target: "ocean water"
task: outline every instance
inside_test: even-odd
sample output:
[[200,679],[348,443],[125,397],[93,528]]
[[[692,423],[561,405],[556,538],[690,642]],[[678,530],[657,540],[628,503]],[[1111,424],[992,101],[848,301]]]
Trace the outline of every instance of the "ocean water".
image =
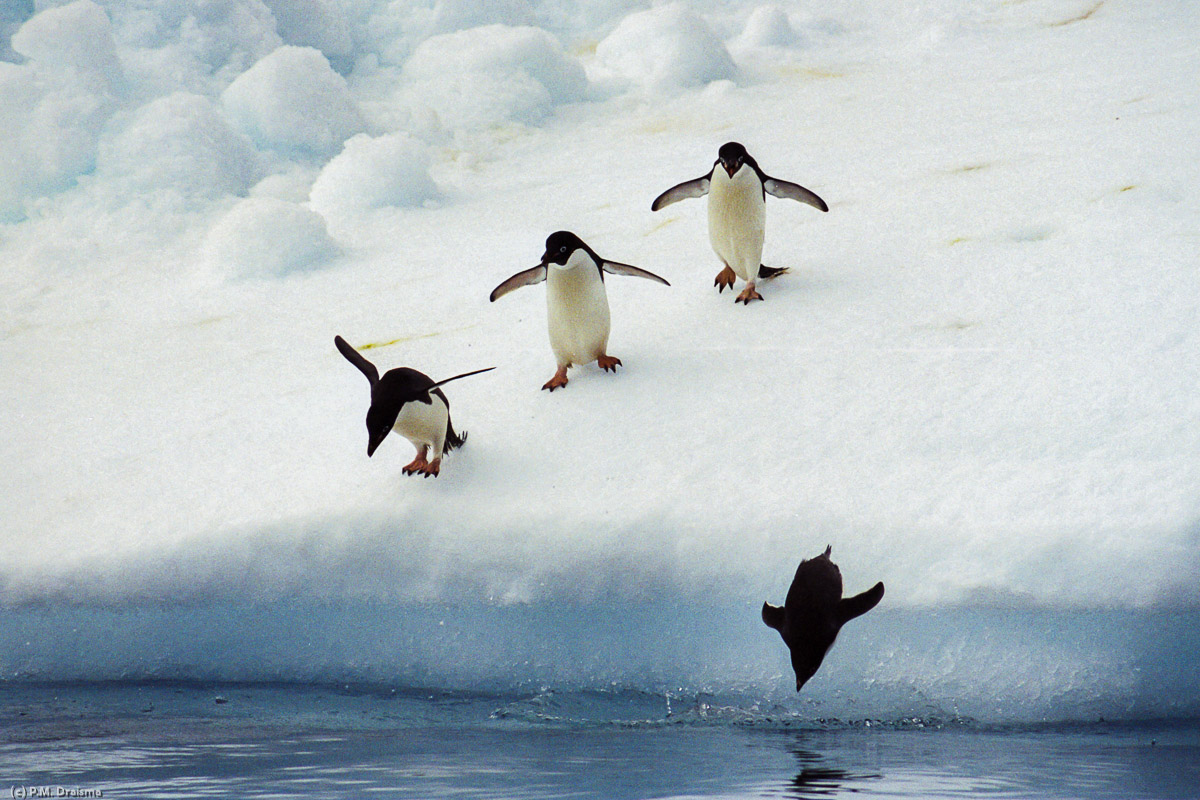
[[4,702],[0,773],[13,792],[99,791],[104,797],[223,797],[718,798],[913,797],[1190,798],[1200,796],[1200,726],[1195,721],[1115,722],[995,726],[960,720],[808,720],[748,707],[715,707],[698,698],[666,698],[633,691],[499,695],[344,686],[151,682],[6,686],[0,693]]
[[1194,611],[1124,611],[969,608],[874,612],[847,626],[817,676],[798,695],[791,688],[785,648],[746,605],[690,604],[671,596],[641,605],[477,605],[33,606],[5,610],[0,628],[0,778],[14,790],[100,790],[105,797],[464,797],[529,798],[928,797],[1200,798],[1200,614]]

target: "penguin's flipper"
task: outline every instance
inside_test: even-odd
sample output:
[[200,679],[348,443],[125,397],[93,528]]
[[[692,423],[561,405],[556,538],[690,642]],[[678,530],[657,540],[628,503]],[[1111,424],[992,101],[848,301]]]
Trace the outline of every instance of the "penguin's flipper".
[[843,625],[850,620],[868,612],[878,604],[884,595],[884,584],[880,581],[875,586],[856,596],[840,600],[838,606],[838,618]]
[[601,261],[601,268],[606,272],[613,274],[645,278],[653,280],[668,286],[670,286],[669,282],[663,278],[653,273],[634,266],[618,262],[606,261]]
[[546,280],[547,268],[545,264],[539,264],[538,266],[519,272],[509,278],[496,287],[490,294],[490,301],[494,302],[499,298],[521,287],[537,284]]
[[335,345],[345,358],[362,372],[367,378],[372,386],[378,383],[379,379],[379,374],[377,368],[350,345],[341,336],[335,336]]
[[709,192],[711,173],[698,178],[681,183],[667,190],[658,196],[652,203],[652,211],[656,211],[666,206],[681,200],[704,196]]
[[768,177],[763,181],[764,190],[773,196],[783,199],[789,199],[807,204],[824,212],[829,210],[824,200],[811,191],[797,184],[773,178]]
[[489,367],[461,374],[435,382],[428,389],[434,389],[455,380],[493,370],[496,367]]
[[780,607],[764,602],[761,613],[763,622],[769,627],[777,630],[781,630],[784,622],[784,609]]

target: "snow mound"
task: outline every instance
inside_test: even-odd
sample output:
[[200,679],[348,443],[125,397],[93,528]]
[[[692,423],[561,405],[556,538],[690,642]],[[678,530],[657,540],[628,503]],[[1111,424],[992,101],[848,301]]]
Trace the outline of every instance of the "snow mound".
[[326,216],[345,215],[388,206],[416,206],[438,196],[438,189],[429,176],[429,158],[423,145],[405,133],[373,137],[361,133],[347,141],[344,150],[325,166],[313,185],[311,195],[312,208]]
[[735,50],[749,50],[753,48],[778,47],[792,47],[802,44],[802,38],[792,26],[786,13],[779,6],[770,5],[756,8],[749,17],[742,33],[735,42]]
[[6,157],[0,160],[0,218],[21,218],[26,199],[60,191],[93,167],[97,143],[102,128],[118,107],[118,95],[124,80],[111,25],[103,10],[90,0],[80,0],[69,5],[48,9],[27,20],[12,37],[12,49],[29,61],[22,65],[0,63],[0,150]]
[[221,99],[232,119],[259,145],[276,150],[320,157],[333,156],[346,139],[364,130],[365,123],[344,79],[333,70],[325,56],[318,49],[285,45],[275,50],[237,78],[224,92]]
[[317,213],[301,205],[269,197],[252,197],[239,201],[210,231],[205,242],[205,258],[211,270],[219,275],[236,278],[276,277],[319,268],[337,254],[338,248],[328,234],[324,219]]
[[110,22],[103,9],[90,0],[78,0],[70,4],[45,10],[28,20],[12,37],[12,48],[19,54],[35,62],[44,68],[76,73],[80,80],[99,88],[107,88],[119,81],[122,71]]
[[437,33],[446,33],[494,24],[521,25],[534,25],[535,15],[532,4],[526,0],[437,0],[432,10],[432,30]]
[[154,100],[138,110],[124,127],[101,141],[97,157],[97,173],[104,178],[118,181],[125,195],[154,190],[168,190],[186,197],[215,198],[227,195],[244,195],[260,176],[262,168],[258,154],[249,139],[235,131],[213,103],[202,96],[181,92]]
[[418,47],[402,70],[409,102],[432,108],[449,128],[483,129],[510,121],[532,124],[542,121],[552,113],[555,106],[583,99],[588,85],[586,74],[578,61],[564,53],[557,39],[540,28],[510,26],[495,24],[432,37]]
[[353,67],[354,43],[349,22],[345,12],[340,5],[330,0],[263,0],[275,18],[277,32],[286,44],[319,49],[339,73],[347,73]]
[[737,69],[728,51],[705,21],[683,4],[677,3],[627,15],[619,24],[596,48],[597,76],[614,80],[620,84],[638,86],[651,93],[670,92],[699,87],[717,80],[731,80],[737,77]]

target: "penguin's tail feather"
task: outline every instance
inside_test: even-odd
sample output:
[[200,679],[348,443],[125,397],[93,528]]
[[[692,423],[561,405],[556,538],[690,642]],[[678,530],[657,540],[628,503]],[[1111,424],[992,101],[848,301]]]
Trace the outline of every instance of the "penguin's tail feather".
[[777,277],[790,271],[788,267],[770,267],[760,264],[758,275],[758,278],[765,280]]
[[462,447],[467,439],[468,432],[464,431],[460,434],[455,432],[449,418],[447,424],[447,428],[444,446],[444,452],[449,452],[455,449]]

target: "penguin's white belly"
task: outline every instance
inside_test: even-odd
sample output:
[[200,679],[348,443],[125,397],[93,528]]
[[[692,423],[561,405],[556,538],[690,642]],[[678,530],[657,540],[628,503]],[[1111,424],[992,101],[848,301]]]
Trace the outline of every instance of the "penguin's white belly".
[[437,395],[432,395],[432,403],[428,404],[418,401],[409,401],[402,406],[392,429],[407,439],[417,448],[428,446],[433,448],[433,458],[440,458],[442,454],[448,422],[448,407]]
[[605,352],[610,331],[610,311],[604,284],[595,265],[589,261],[566,270],[548,266],[547,290],[548,332],[551,346],[559,365],[582,365],[594,361]]
[[743,281],[755,280],[761,261],[765,230],[765,207],[762,185],[752,169],[743,166],[731,180],[719,165],[714,169],[710,184],[708,203],[708,217],[710,241],[715,252]]

